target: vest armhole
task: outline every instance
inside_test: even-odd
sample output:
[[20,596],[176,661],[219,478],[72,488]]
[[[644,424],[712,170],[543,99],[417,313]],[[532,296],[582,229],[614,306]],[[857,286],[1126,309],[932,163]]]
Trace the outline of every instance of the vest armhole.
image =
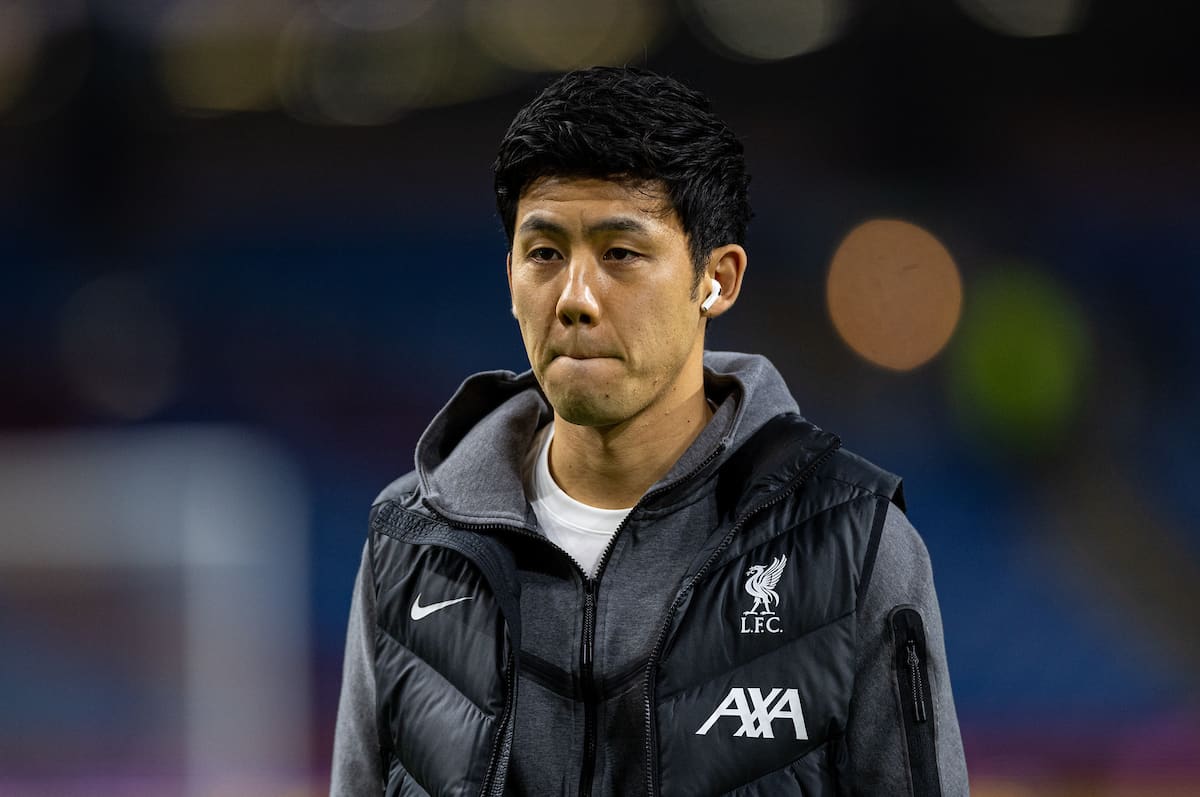
[[897,481],[895,489],[891,498],[891,502],[895,504],[902,511],[907,511],[906,503],[903,486],[903,480],[901,479]]
[[873,572],[882,531],[891,502],[886,496],[879,496],[875,503],[875,509],[870,536],[864,557],[861,575],[856,595],[856,606],[861,605],[869,585]]

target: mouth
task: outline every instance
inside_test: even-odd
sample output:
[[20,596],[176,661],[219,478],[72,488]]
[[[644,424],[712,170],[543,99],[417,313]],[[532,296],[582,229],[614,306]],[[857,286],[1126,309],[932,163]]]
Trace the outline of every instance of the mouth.
[[616,359],[613,355],[600,352],[580,351],[570,351],[568,352],[557,352],[552,356],[551,361],[562,358],[579,361],[595,359]]

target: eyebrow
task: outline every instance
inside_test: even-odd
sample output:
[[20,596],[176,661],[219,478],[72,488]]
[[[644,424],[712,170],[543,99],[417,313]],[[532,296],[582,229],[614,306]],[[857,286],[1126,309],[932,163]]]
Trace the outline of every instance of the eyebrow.
[[[634,218],[626,216],[617,216],[599,220],[585,229],[585,233],[590,236],[597,233],[610,232],[626,232],[638,234],[648,234],[651,230],[646,224]],[[541,232],[560,235],[566,235],[567,231],[565,227],[542,216],[534,216],[529,218],[520,225],[518,232],[524,233],[535,232]]]

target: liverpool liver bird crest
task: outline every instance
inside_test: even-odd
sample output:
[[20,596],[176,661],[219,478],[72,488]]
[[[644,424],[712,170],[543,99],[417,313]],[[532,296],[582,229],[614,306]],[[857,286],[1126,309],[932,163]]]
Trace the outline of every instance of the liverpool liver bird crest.
[[750,577],[746,580],[745,589],[756,600],[750,610],[743,612],[743,615],[774,615],[773,605],[778,605],[779,597],[774,588],[778,582],[787,563],[787,556],[776,557],[769,566],[757,565],[751,566],[745,574]]

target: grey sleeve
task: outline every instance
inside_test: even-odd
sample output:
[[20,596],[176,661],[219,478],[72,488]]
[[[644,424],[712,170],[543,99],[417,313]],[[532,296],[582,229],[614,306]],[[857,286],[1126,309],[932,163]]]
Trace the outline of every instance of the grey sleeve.
[[850,762],[850,790],[853,795],[912,794],[913,788],[909,774],[909,760],[897,683],[897,671],[888,617],[896,606],[911,605],[920,613],[925,627],[930,688],[934,710],[936,757],[942,796],[955,797],[969,793],[966,765],[946,661],[941,618],[927,548],[901,509],[890,504],[881,533],[872,575],[858,612],[858,641],[855,684],[846,736]]
[[382,794],[383,789],[376,717],[376,692],[373,632],[376,624],[376,610],[369,548],[365,546],[353,593],[345,649],[343,673],[334,740],[330,793],[331,797],[340,797]]

